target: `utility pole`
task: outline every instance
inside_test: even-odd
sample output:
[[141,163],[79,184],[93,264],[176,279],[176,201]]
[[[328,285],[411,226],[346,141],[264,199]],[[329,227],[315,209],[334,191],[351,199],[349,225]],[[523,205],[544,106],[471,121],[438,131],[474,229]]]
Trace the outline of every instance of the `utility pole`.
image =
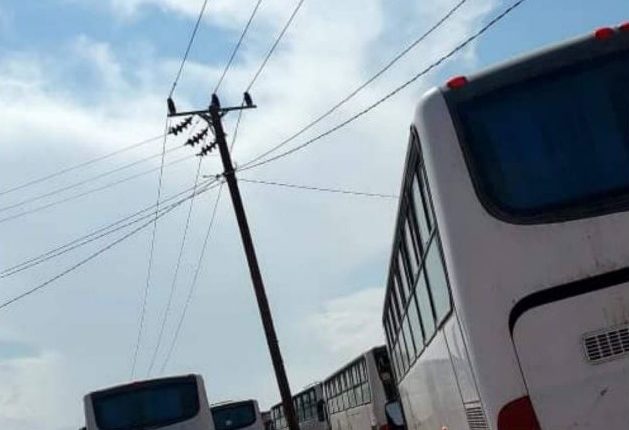
[[[208,110],[177,113],[175,105],[172,99],[168,99],[169,116],[172,117],[196,115],[203,119],[214,132],[215,142],[204,147],[198,156],[206,155],[218,145],[224,171],[223,175],[227,182],[249,268],[258,306],[282,401],[283,407],[289,430],[300,430],[292,399],[291,392],[273,322],[272,316],[247,219],[232,162],[221,118],[227,113],[236,110],[255,108],[248,93],[245,93],[243,105],[237,107],[221,108],[219,99],[216,95],[212,95],[212,102]],[[201,140],[197,135],[190,140],[193,146]]]

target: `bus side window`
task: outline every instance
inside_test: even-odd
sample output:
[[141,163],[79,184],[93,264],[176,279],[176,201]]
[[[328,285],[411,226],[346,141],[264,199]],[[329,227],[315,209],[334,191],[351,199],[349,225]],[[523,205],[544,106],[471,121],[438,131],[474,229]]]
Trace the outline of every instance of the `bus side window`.
[[435,237],[428,252],[425,265],[428,281],[432,295],[436,319],[438,324],[443,321],[450,311],[451,307],[451,303],[449,289],[442,258],[439,240]]

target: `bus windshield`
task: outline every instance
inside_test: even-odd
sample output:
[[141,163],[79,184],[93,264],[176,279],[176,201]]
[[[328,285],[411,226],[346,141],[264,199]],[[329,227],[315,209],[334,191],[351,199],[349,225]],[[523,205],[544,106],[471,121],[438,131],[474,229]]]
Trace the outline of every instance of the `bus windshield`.
[[93,403],[96,422],[100,430],[131,430],[157,428],[194,418],[199,411],[199,402],[197,388],[194,381],[179,380],[170,382],[123,389],[102,392],[93,395]]
[[212,408],[212,415],[215,427],[215,430],[233,430],[238,429],[252,425],[256,420],[256,413],[253,402],[243,402],[239,403],[222,406]]
[[543,221],[547,218],[571,219],[610,211],[629,201],[629,51],[624,51],[568,67],[476,96],[455,105],[462,143],[478,190],[486,203],[508,217]]

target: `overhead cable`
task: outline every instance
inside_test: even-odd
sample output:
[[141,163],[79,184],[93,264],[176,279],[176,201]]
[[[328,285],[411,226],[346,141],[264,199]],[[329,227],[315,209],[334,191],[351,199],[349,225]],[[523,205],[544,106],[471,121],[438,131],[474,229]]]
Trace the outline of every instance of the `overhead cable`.
[[[153,352],[147,374],[147,378],[151,374],[159,351],[162,343],[165,329],[172,305],[172,303],[176,289],[180,269],[183,255],[187,238],[193,209],[195,200],[194,196],[190,201],[184,229],[182,236],[178,255],[168,297],[167,304],[161,319],[161,325],[156,345]],[[199,157],[195,179],[195,192],[199,181],[200,175],[200,171],[203,157]]]
[[115,151],[103,155],[80,163],[46,175],[4,190],[0,190],[0,195],[3,195],[20,190],[35,184],[43,182],[50,179],[78,169],[118,155],[144,145],[157,141],[163,138],[163,134],[138,142],[132,144]]
[[[20,218],[64,203],[84,197],[91,194],[99,192],[152,173],[160,169],[160,167],[156,167],[139,173],[89,190],[58,200],[12,215],[0,219],[0,224]],[[193,155],[189,155],[172,161],[168,163],[165,163],[164,167],[171,166],[193,158]]]
[[[152,205],[89,233],[34,257],[29,258],[19,263],[0,271],[0,280],[17,274],[81,247],[117,232],[154,216],[153,212],[147,213],[156,206]],[[169,202],[184,194],[191,192],[194,187],[190,187],[163,200],[162,203]],[[199,185],[204,186],[217,180],[213,178],[214,179],[202,182]],[[172,206],[160,207],[160,213]]]
[[[167,134],[165,135],[162,146],[162,155],[160,168],[158,178],[157,192],[155,208],[155,214],[151,234],[147,271],[143,293],[143,297],[140,316],[140,320],[138,328],[138,333],[133,355],[131,371],[131,379],[135,374],[139,350],[143,333],[145,317],[153,265],[157,223],[162,191],[165,153]],[[166,117],[165,126],[166,130],[169,130],[169,119]]]
[[214,95],[217,93],[234,60],[238,51],[239,50],[246,35],[253,20],[256,15],[262,1],[263,0],[257,0],[253,10],[243,30],[237,43],[234,48],[226,65],[213,91]]
[[470,36],[446,54],[415,75],[410,79],[369,106],[337,125],[297,146],[292,148],[277,155],[257,162],[249,161],[237,170],[244,171],[261,166],[292,154],[333,133],[353,122],[366,114],[388,100],[413,83],[452,57],[487,31],[519,6],[527,0],[518,0],[489,22],[474,34]]
[[291,25],[297,14],[301,8],[305,0],[299,0],[298,4],[297,4],[292,13],[274,42],[270,49],[267,53],[258,69],[247,87],[246,92],[249,92],[259,77],[266,66],[269,60],[274,53],[277,47],[287,31]]
[[433,25],[418,38],[395,56],[383,67],[376,73],[329,109],[302,128],[270,149],[250,160],[247,164],[253,164],[259,160],[273,153],[282,147],[293,141],[339,109],[363,90],[375,81],[392,67],[453,16],[455,12],[465,4],[469,0],[461,0]]
[[[110,249],[136,234],[147,227],[153,224],[153,220],[151,220],[131,231],[104,247],[91,254],[74,265],[66,269],[53,277],[21,294],[1,303],[0,306],[0,310],[1,310],[47,287],[56,281],[66,276]],[[180,201],[169,210],[159,214],[157,218],[161,218],[191,198],[192,198],[192,195],[180,200]],[[197,192],[196,195],[202,194],[212,188],[209,187],[205,187]]]
[[[0,207],[0,213],[47,198],[66,191],[83,186],[88,183],[127,169],[143,163],[155,158],[163,156],[161,152],[159,154],[155,154],[127,164],[119,167],[88,178],[84,180],[70,184],[66,186],[60,187],[49,192],[32,197],[6,206]],[[170,153],[178,150],[182,148],[180,145],[167,150],[166,153]]]
[[302,185],[271,181],[248,179],[239,177],[238,180],[241,182],[256,184],[260,184],[276,186],[288,188],[298,189],[323,192],[345,194],[350,195],[391,199],[398,199],[399,196],[390,194],[374,193],[351,190],[336,188],[330,188]]
[[209,0],[204,0],[201,8],[196,22],[190,37],[188,44],[181,62],[178,71],[174,80],[169,94],[169,99],[173,95],[176,88],[181,77],[192,47],[202,20]]
[[181,330],[194,294],[204,258],[213,227],[214,227],[218,207],[223,187],[223,183],[221,183],[217,195],[212,211],[208,228],[206,232],[200,256],[197,262],[193,278],[189,288],[186,300],[173,337],[167,352],[166,357],[160,369],[160,374],[163,374],[170,360],[177,342],[179,338]]

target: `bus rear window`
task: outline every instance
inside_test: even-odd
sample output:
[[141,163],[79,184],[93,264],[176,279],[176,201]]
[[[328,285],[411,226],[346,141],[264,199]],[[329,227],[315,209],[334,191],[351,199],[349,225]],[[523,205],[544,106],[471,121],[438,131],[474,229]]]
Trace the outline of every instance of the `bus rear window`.
[[458,117],[459,133],[476,186],[486,206],[501,217],[514,222],[544,222],[578,218],[610,212],[629,202],[629,52],[622,52],[557,71],[482,94],[461,102],[454,108]]
[[118,390],[114,392],[94,395],[92,400],[97,424],[100,430],[131,430],[160,427],[191,419],[199,413],[199,402],[196,384],[192,382],[176,382],[165,384],[142,386],[136,388],[132,386],[123,390]]
[[245,402],[232,405],[212,408],[212,414],[215,430],[233,430],[238,429],[252,425],[256,420],[256,413],[254,407],[253,402]]

